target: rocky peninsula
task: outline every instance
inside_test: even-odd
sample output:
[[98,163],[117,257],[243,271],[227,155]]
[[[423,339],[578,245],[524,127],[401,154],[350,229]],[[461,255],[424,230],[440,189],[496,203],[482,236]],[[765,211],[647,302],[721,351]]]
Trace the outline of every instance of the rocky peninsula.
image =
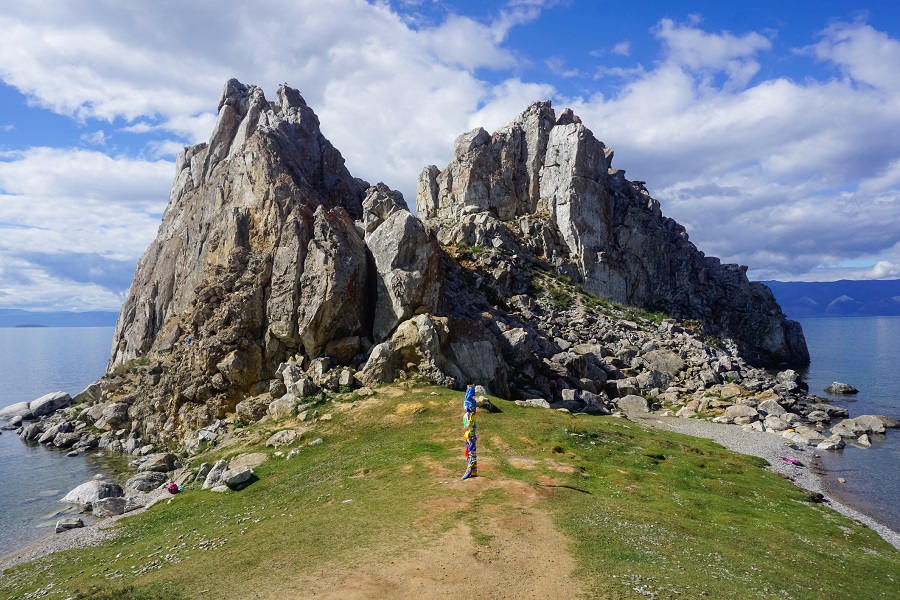
[[283,84],[270,102],[260,88],[230,79],[220,98],[218,119],[209,141],[180,152],[170,198],[157,236],[140,261],[117,325],[107,375],[74,398],[55,396],[4,408],[0,414],[25,440],[74,450],[107,449],[146,458],[171,450],[185,459],[227,438],[239,425],[303,415],[325,399],[412,378],[459,390],[474,382],[493,395],[528,406],[659,421],[674,429],[700,418],[728,425],[727,436],[771,440],[767,447],[827,451],[898,424],[887,416],[870,415],[849,419],[847,411],[811,394],[792,367],[808,364],[809,355],[800,325],[786,318],[767,286],[747,280],[745,266],[724,264],[694,247],[682,225],[667,217],[642,181],[631,181],[612,164],[614,154],[568,108],[557,114],[549,102],[536,102],[496,133],[476,129],[458,136],[449,166],[426,166],[419,179],[415,215],[398,191],[351,176],[339,151],[322,134],[317,117],[298,91]]

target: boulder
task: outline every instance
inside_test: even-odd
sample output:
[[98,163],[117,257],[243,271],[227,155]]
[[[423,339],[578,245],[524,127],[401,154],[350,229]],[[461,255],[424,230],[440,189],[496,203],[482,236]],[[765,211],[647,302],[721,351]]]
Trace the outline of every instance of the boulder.
[[799,444],[807,446],[815,446],[817,445],[825,440],[825,436],[816,430],[812,428],[804,426],[796,426],[793,431],[787,430],[783,433],[783,436]]
[[14,417],[18,417],[24,419],[29,419],[34,418],[28,402],[19,402],[7,406],[1,409],[0,410],[0,420],[9,421]]
[[47,416],[53,413],[60,408],[67,406],[71,403],[72,399],[68,393],[62,392],[54,392],[40,397],[29,404],[31,411],[35,418],[39,418],[43,416]]
[[806,416],[807,421],[814,423],[828,423],[831,419],[827,412],[820,410],[814,410],[809,412]]
[[866,426],[858,423],[853,419],[844,419],[831,427],[831,433],[846,438],[856,438],[867,431]]
[[517,400],[516,399],[515,404],[519,406],[533,408],[550,408],[550,404],[548,401],[541,398],[531,398],[533,399]]
[[74,517],[66,517],[58,520],[55,527],[55,533],[61,533],[71,529],[84,527],[84,523],[82,519]]
[[109,497],[95,501],[92,505],[92,514],[96,517],[106,517],[124,514],[126,510],[127,500],[125,497]]
[[91,480],[73,489],[62,498],[63,502],[85,505],[85,506],[90,507],[98,500],[111,497],[120,497],[124,496],[124,492],[121,487],[117,484],[101,480]]
[[177,457],[171,453],[158,453],[147,456],[145,460],[143,460],[138,468],[138,472],[159,472],[163,473],[171,471],[175,469]]
[[249,481],[253,475],[252,469],[243,467],[241,468],[231,468],[222,473],[221,482],[233,489],[237,488]]
[[219,460],[212,467],[207,474],[201,489],[209,489],[220,484],[223,473],[228,469],[228,463],[224,460]]
[[253,453],[245,453],[235,456],[229,463],[229,468],[236,469],[248,468],[252,469],[262,464],[268,460],[269,456],[268,454],[261,452],[255,452]]
[[277,432],[268,438],[266,442],[266,447],[275,447],[275,448],[293,443],[299,436],[297,430],[289,429]]
[[763,413],[768,416],[780,417],[788,411],[775,400],[764,400],[758,404],[757,409],[760,413]]
[[636,395],[627,395],[616,400],[619,408],[627,413],[644,413],[649,412],[649,403],[644,397]]
[[775,432],[779,432],[787,430],[789,427],[788,423],[787,423],[779,417],[774,415],[767,415],[763,423],[766,428],[764,429]]
[[235,410],[239,419],[246,423],[250,423],[258,421],[265,416],[272,401],[272,397],[267,393],[261,395],[245,399],[237,404]]
[[163,472],[147,471],[135,475],[129,478],[125,483],[125,487],[139,491],[147,492],[158,488],[167,481],[167,475]]
[[293,416],[294,414],[297,401],[296,397],[291,394],[287,394],[275,400],[274,400],[268,405],[267,414],[274,419],[284,419]]
[[844,383],[835,381],[825,388],[826,393],[837,395],[851,395],[856,394],[860,391],[851,385]]
[[845,443],[840,435],[832,435],[824,439],[824,440],[817,444],[816,448],[819,450],[837,450],[845,447]]
[[131,422],[128,414],[129,404],[122,402],[117,402],[106,405],[102,408],[101,417],[96,424],[98,428],[107,431],[118,429]]
[[752,407],[744,405],[733,405],[726,408],[723,416],[731,420],[737,424],[746,424],[759,419],[759,412]]
[[826,412],[831,419],[840,418],[845,418],[849,416],[849,409],[832,405],[825,403],[817,403],[813,405],[816,410],[820,410]]
[[865,428],[865,432],[870,434],[874,433],[878,434],[881,433],[885,433],[885,426],[883,421],[876,415],[861,415],[854,418],[855,423],[861,427]]

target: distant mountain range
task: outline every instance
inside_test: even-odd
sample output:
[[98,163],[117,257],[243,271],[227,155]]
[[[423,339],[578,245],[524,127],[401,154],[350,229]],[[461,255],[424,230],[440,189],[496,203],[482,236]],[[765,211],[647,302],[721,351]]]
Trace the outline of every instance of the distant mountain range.
[[841,280],[832,282],[797,282],[763,281],[772,291],[788,318],[850,316],[900,316],[900,280]]
[[118,317],[118,312],[99,311],[77,312],[41,312],[16,309],[0,309],[0,328],[21,327],[110,327],[114,326]]

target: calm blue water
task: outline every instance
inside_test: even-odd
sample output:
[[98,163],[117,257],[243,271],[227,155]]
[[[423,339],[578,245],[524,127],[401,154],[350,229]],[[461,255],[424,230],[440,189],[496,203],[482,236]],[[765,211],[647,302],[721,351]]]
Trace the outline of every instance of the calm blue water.
[[[70,509],[58,500],[67,492],[99,473],[112,477],[122,463],[122,458],[99,453],[67,458],[64,452],[23,443],[14,431],[3,431],[0,437],[0,556],[52,533],[55,521],[62,512]],[[75,395],[103,375],[110,354],[113,327],[97,328],[0,328],[0,407],[22,401],[31,401],[46,393],[60,390]]]
[[[881,414],[900,419],[900,317],[859,317],[855,318],[820,318],[800,319],[811,354],[811,364],[806,374],[811,393],[827,398],[831,404],[848,408],[851,417],[863,414]],[[826,487],[830,493],[844,503],[858,509],[895,530],[900,531],[900,436],[900,429],[889,429],[886,434],[872,436],[873,448],[867,449],[851,445],[840,451],[818,453],[825,471]],[[823,391],[833,381],[847,382],[861,391],[853,397],[831,396]],[[837,477],[843,477],[847,483],[839,484]]]

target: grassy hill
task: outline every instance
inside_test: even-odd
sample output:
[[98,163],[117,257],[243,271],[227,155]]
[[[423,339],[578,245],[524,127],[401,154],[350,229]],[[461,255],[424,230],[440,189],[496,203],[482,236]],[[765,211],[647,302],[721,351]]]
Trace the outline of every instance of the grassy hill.
[[[524,408],[492,398],[501,413],[479,413],[479,478],[462,482],[461,394],[441,388],[409,384],[382,388],[371,398],[348,397],[319,406],[319,422],[261,422],[239,429],[230,441],[197,457],[197,464],[251,450],[273,455],[255,470],[257,479],[243,490],[220,493],[192,488],[118,524],[119,536],[101,546],[58,554],[7,571],[0,579],[0,598],[262,598],[417,598],[751,598],[894,597],[900,577],[900,553],[870,530],[806,498],[805,492],[763,468],[763,460],[733,453],[712,442],[644,427],[623,419]],[[270,435],[288,427],[304,432],[299,441],[276,452],[263,444]]]

